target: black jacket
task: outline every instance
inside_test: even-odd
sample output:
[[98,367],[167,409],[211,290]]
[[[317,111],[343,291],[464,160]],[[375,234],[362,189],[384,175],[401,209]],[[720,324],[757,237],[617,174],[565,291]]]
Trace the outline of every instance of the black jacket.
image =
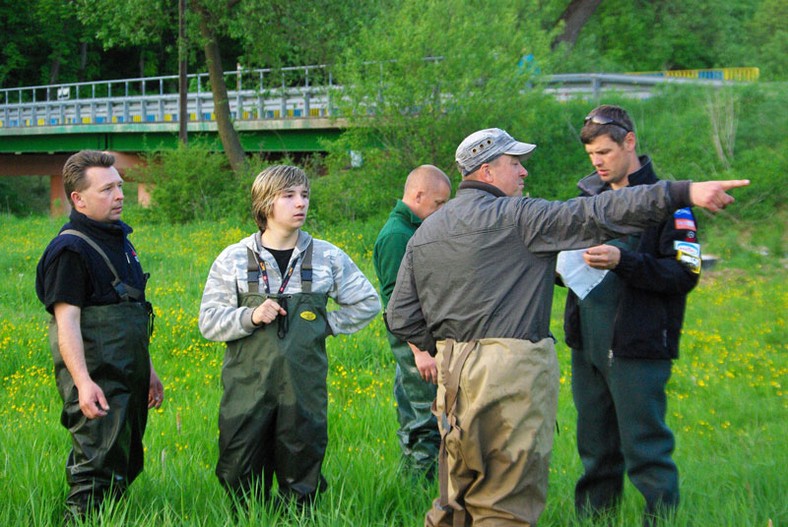
[[[46,308],[52,314],[54,302],[62,301],[83,307],[118,303],[122,301],[112,284],[115,277],[100,255],[85,241],[75,236],[65,236],[57,235],[48,246],[37,265],[36,289],[37,295]],[[135,300],[145,302],[144,294],[147,278],[139,262],[136,251],[128,238],[133,229],[121,221],[106,223],[97,222],[72,209],[69,221],[60,230],[73,229],[86,234],[103,249],[117,271],[122,282],[142,292],[143,296]]]
[[[687,264],[677,260],[676,242],[698,243],[695,220],[690,208],[678,210],[672,218],[655,227],[650,227],[643,231],[637,249],[633,251],[622,250],[620,263],[613,271],[624,284],[616,314],[612,347],[613,354],[617,357],[651,359],[674,359],[678,357],[678,348],[687,295],[698,283],[700,267],[694,273]],[[582,349],[579,298],[570,290],[567,298],[564,320],[565,339],[569,348]],[[643,155],[640,169],[629,176],[629,186],[651,184],[657,181],[650,159]],[[582,195],[595,195],[611,189],[595,172],[578,182]],[[696,255],[699,266],[700,254],[699,247]]]

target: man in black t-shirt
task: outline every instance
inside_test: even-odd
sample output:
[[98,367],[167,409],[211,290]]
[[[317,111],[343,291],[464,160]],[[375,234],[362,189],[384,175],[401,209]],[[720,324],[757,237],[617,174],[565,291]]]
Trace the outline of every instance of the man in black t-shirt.
[[148,349],[153,311],[145,298],[147,275],[143,273],[135,248],[127,238],[133,229],[120,220],[123,207],[122,179],[114,166],[114,156],[103,152],[82,151],[68,158],[63,170],[65,192],[73,208],[68,221],[47,247],[37,267],[36,292],[52,318],[49,331],[58,390],[63,400],[61,423],[70,431],[73,445],[66,464],[70,492],[66,500],[66,519],[76,518],[98,508],[106,497],[120,497],[143,468],[143,438],[149,408],[160,408],[163,397],[163,387],[152,365]]

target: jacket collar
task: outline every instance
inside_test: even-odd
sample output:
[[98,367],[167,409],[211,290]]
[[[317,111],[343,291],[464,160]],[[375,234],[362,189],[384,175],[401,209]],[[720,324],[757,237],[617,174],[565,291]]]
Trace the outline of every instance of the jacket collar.
[[414,214],[408,205],[404,203],[401,199],[398,199],[396,204],[390,215],[393,216],[397,216],[401,218],[412,226],[416,228],[423,222],[419,217]]
[[[641,168],[629,175],[629,186],[643,185],[656,183],[659,180],[654,172],[651,160],[648,156],[638,156],[641,164]],[[584,195],[595,195],[605,191],[610,190],[609,184],[602,181],[597,172],[593,173],[580,180],[577,185]]]
[[[309,233],[299,229],[298,236],[294,250],[294,254],[297,255],[305,251],[309,244],[312,242],[313,238]],[[263,254],[267,252],[262,250],[263,246],[261,237],[261,233],[259,230],[247,238],[246,246],[259,254]]]
[[495,186],[490,184],[474,180],[464,180],[459,184],[458,190],[464,190],[468,189],[479,190],[487,192],[491,194],[496,197],[506,197],[506,194],[502,190]]
[[109,240],[121,238],[133,232],[132,228],[120,220],[106,223],[93,220],[84,214],[72,208],[69,217],[69,222],[62,227],[61,231],[64,230],[74,228],[81,231],[98,240]]

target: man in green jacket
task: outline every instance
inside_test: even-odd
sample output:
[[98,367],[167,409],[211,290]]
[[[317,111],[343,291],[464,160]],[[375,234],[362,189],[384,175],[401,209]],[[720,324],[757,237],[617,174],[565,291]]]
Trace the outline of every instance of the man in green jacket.
[[[437,368],[433,357],[388,333],[389,343],[397,363],[394,385],[394,392],[399,422],[398,438],[402,452],[402,468],[416,476],[425,475],[429,480],[434,477],[440,443],[440,437],[435,417],[431,414],[431,406],[436,394]],[[423,165],[414,169],[407,177],[402,199],[397,202],[376,240],[373,254],[374,268],[380,284],[384,309],[393,290],[402,257],[405,253],[407,243],[422,221],[448,201],[451,191],[450,180],[443,171],[433,165]]]

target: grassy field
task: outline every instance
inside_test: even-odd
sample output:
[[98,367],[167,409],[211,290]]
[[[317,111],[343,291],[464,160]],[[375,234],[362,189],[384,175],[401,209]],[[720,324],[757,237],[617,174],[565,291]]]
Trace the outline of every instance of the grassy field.
[[[213,472],[217,454],[217,425],[223,345],[204,341],[197,328],[198,307],[207,270],[220,249],[246,235],[248,227],[208,223],[180,226],[137,226],[132,238],[151,277],[149,295],[158,313],[151,354],[165,386],[166,404],[150,416],[146,438],[146,470],[132,487],[127,500],[103,511],[101,525],[178,526],[251,525],[382,526],[418,526],[437,491],[436,486],[404,480],[396,472],[399,454],[395,436],[396,421],[391,389],[393,366],[380,318],[356,336],[329,339],[329,449],[323,471],[331,487],[310,517],[253,507],[249,516],[235,520]],[[788,298],[785,267],[753,251],[738,268],[722,263],[705,273],[689,301],[680,358],[669,386],[669,422],[677,436],[676,460],[681,471],[682,503],[675,526],[788,526],[788,424],[786,310]],[[47,316],[34,294],[35,265],[44,247],[59,228],[62,220],[0,218],[0,453],[0,526],[59,525],[66,488],[64,464],[69,447],[69,435],[59,424],[60,402],[55,388],[46,330]],[[558,289],[552,313],[562,371],[559,416],[547,509],[539,526],[584,525],[573,518],[573,485],[581,470],[574,441],[575,417],[570,390],[569,353],[560,336],[563,292]],[[371,248],[378,225],[351,225],[316,234],[344,248],[371,278]],[[630,485],[622,509],[609,523],[618,527],[639,525],[641,499]]]

